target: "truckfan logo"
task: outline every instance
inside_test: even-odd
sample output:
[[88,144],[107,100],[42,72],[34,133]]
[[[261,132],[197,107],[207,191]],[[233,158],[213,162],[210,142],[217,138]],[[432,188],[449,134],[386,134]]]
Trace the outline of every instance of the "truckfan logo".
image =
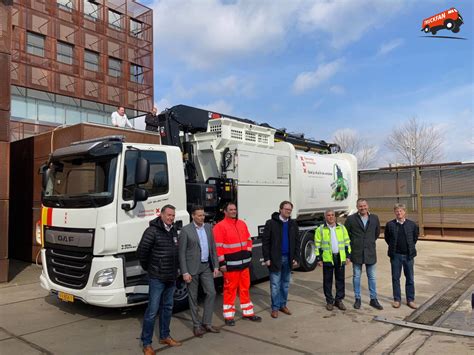
[[460,26],[464,23],[461,14],[454,7],[449,9],[432,16],[424,19],[422,23],[421,31],[427,34],[427,33],[431,32],[432,35],[436,35],[437,31],[445,29],[452,31],[454,33],[458,33],[460,30]]

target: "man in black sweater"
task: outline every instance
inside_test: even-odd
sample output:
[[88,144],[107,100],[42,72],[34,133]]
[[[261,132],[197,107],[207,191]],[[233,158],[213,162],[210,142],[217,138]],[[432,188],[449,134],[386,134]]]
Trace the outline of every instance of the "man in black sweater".
[[415,298],[414,271],[414,258],[416,255],[416,244],[419,233],[417,225],[413,221],[406,219],[406,205],[397,203],[394,207],[396,219],[389,221],[385,227],[385,240],[388,245],[388,254],[391,264],[392,283],[394,303],[391,305],[395,308],[399,308],[401,303],[401,297],[400,280],[402,268],[404,272],[406,280],[405,285],[405,289],[407,304],[410,308],[416,309]]
[[178,346],[182,344],[171,338],[169,327],[172,315],[173,305],[173,297],[175,290],[175,284],[178,273],[179,264],[178,253],[178,235],[176,229],[173,224],[175,217],[175,207],[171,205],[165,205],[162,209],[159,217],[151,221],[149,226],[144,233],[137,249],[138,258],[143,269],[147,271],[149,276],[149,302],[144,316],[142,333],[141,338],[143,345],[143,351],[145,355],[156,354],[151,345],[156,316],[159,311],[159,327],[160,331],[159,340],[159,344],[165,344],[169,346]]

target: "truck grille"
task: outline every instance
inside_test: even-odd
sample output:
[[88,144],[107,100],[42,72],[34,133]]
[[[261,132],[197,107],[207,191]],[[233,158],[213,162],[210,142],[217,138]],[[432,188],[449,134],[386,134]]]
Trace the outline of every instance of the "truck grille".
[[75,289],[83,289],[86,285],[89,278],[92,260],[92,253],[89,251],[80,251],[76,250],[72,251],[65,248],[57,247],[46,249],[46,259],[49,278],[55,283],[67,287]]

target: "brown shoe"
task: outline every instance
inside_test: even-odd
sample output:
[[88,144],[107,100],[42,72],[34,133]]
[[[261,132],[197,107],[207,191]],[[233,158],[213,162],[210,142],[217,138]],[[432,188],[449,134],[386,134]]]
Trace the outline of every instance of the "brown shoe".
[[328,311],[332,311],[334,309],[334,305],[330,303],[328,303],[326,304],[326,308]]
[[412,301],[408,302],[407,303],[408,307],[409,307],[413,309],[417,309],[419,307]]
[[278,318],[278,311],[276,310],[272,310],[271,315],[272,318]]
[[346,310],[346,308],[342,301],[336,301],[335,304],[336,307],[341,310],[344,311]]
[[283,313],[288,314],[286,315],[290,315],[292,314],[289,309],[285,306],[281,308],[280,307],[280,311]]
[[399,308],[400,306],[400,302],[399,301],[395,301],[392,303],[392,307],[395,308]]
[[203,327],[206,332],[215,333],[220,333],[220,330],[216,328],[211,325],[204,325]]
[[155,355],[155,352],[151,345],[148,345],[144,347],[143,350],[144,355]]
[[195,327],[193,330],[193,332],[194,336],[202,338],[203,336],[206,332],[203,328],[199,327]]
[[179,342],[170,337],[169,337],[165,339],[160,339],[159,342],[160,344],[164,344],[169,346],[171,347],[175,347],[180,346],[183,344]]

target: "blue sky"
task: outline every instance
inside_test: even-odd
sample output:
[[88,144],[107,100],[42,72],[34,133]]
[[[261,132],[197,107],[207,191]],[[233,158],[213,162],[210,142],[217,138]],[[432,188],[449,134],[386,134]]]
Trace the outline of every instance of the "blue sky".
[[[337,129],[352,129],[379,149],[377,165],[384,166],[396,160],[384,145],[387,136],[393,128],[414,116],[424,122],[432,123],[444,132],[446,141],[444,161],[474,161],[474,127],[473,42],[474,2],[470,0],[453,1],[435,0],[405,1],[385,0],[247,0],[224,1],[214,0],[140,0],[154,10],[154,71],[155,101],[160,110],[178,104],[195,106],[271,124],[276,127],[284,127],[293,132],[303,132],[309,137],[331,141]],[[443,29],[437,35],[464,37],[468,40],[428,38],[420,31],[422,20],[451,7],[456,7],[464,18],[464,24],[457,35]]]

